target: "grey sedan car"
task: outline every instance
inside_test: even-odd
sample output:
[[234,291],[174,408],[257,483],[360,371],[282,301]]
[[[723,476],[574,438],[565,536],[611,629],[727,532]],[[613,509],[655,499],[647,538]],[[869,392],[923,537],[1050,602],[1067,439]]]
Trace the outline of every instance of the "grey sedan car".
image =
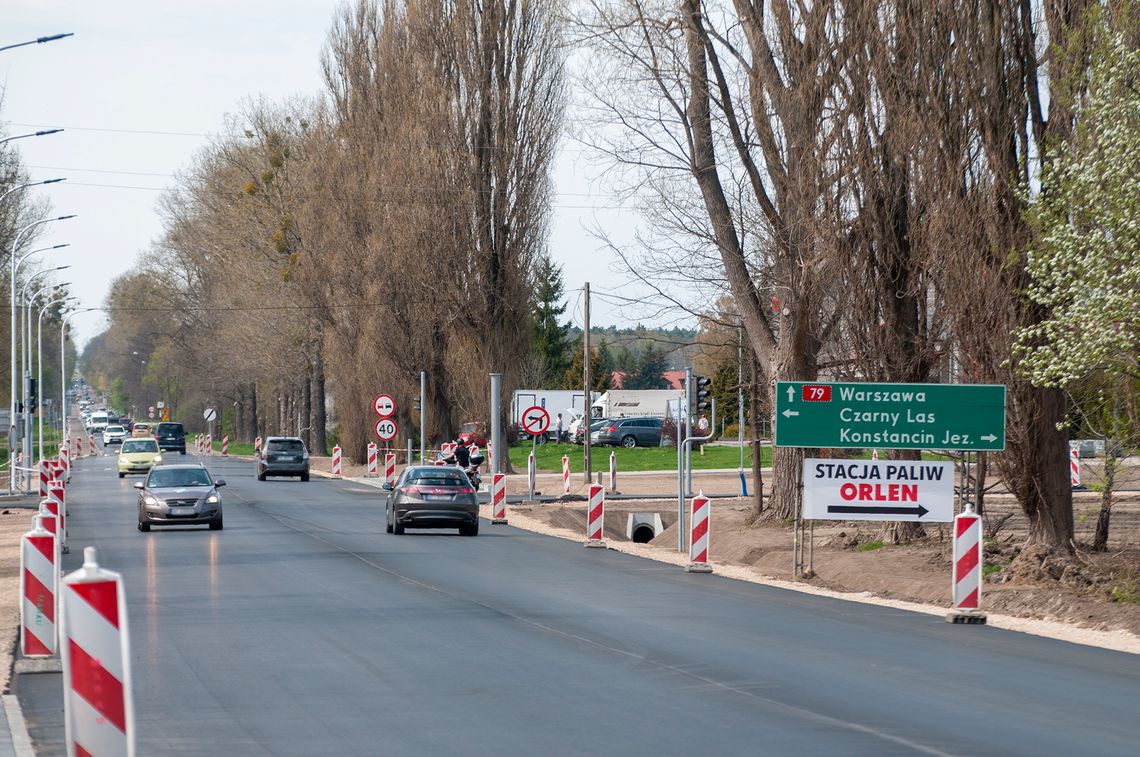
[[611,419],[595,430],[591,430],[591,443],[595,445],[620,445],[627,448],[632,448],[638,446],[659,446],[661,441],[663,419],[658,417],[629,417]]
[[223,526],[223,512],[221,499],[218,489],[226,485],[224,480],[213,480],[209,472],[201,465],[159,465],[152,468],[144,481],[134,484],[138,490],[138,531],[149,531],[151,526],[168,525],[208,525],[211,530],[221,530]]
[[309,453],[302,439],[295,437],[280,437],[272,436],[266,438],[260,454],[256,459],[257,479],[263,481],[270,476],[298,476],[302,482],[310,479],[310,462]]
[[403,534],[406,528],[458,528],[460,535],[477,536],[479,528],[477,491],[462,469],[454,466],[420,466],[406,467],[394,485],[385,483],[383,487],[388,493],[386,504],[386,529],[388,533]]

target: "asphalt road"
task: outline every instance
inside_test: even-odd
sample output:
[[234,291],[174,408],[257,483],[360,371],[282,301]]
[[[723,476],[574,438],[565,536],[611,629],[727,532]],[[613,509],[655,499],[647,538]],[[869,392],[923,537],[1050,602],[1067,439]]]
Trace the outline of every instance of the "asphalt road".
[[[250,463],[215,459],[208,466],[229,484],[224,491],[226,529],[135,530],[135,479],[117,480],[109,458],[79,460],[69,491],[69,544],[64,570],[79,567],[83,546],[97,546],[101,565],[123,573],[128,594],[139,755],[434,755],[1027,754],[1134,754],[1140,739],[1140,657],[978,626],[953,626],[933,617],[732,581],[484,522],[477,539],[449,531],[385,534],[380,492],[358,484],[324,479],[255,481]],[[64,754],[60,675],[21,675],[15,685],[40,755]]]

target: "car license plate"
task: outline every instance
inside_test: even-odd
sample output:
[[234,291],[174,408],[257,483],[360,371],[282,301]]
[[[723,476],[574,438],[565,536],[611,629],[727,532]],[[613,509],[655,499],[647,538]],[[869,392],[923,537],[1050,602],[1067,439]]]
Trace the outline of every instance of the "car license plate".
[[172,516],[187,516],[192,515],[196,512],[194,507],[172,507],[170,512]]
[[448,501],[452,498],[448,495],[436,495],[428,494],[423,497],[427,501]]

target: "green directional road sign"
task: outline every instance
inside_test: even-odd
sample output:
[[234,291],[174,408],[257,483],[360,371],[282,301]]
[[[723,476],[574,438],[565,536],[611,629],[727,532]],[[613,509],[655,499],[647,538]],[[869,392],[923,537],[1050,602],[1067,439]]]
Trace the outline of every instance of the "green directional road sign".
[[914,449],[998,451],[1005,449],[1005,386],[927,384],[797,382],[777,382],[775,447]]

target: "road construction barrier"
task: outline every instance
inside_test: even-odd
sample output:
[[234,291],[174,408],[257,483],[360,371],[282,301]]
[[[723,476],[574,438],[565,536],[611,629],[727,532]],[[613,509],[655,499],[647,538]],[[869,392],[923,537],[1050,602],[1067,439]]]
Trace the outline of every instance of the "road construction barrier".
[[976,611],[980,609],[982,566],[981,517],[970,510],[957,515],[954,519],[953,566],[953,609],[960,611]]
[[262,443],[262,436],[256,436],[254,442],[254,456],[260,456]]
[[369,442],[367,445],[367,471],[366,475],[369,477],[374,477],[378,476],[378,449],[375,443]]
[[71,458],[69,446],[69,442],[66,438],[59,447],[59,452],[58,457],[63,469],[62,474],[65,481],[70,481],[70,460]]
[[39,482],[39,487],[38,492],[40,499],[47,496],[49,473],[49,462],[45,459],[41,459],[38,466]]
[[23,536],[21,546],[21,566],[20,585],[21,607],[21,653],[26,657],[52,657],[56,650],[56,615],[59,578],[59,558],[58,545],[54,532],[47,529],[45,520],[55,517],[45,514],[35,514],[33,529]]
[[342,471],[342,450],[340,446],[336,445],[333,450],[332,457],[332,475],[336,477],[341,477]]
[[706,573],[713,571],[708,564],[708,553],[709,549],[711,510],[710,500],[704,496],[702,491],[691,500],[690,511],[690,525],[691,529],[690,548],[690,564],[686,567],[686,571]]
[[90,455],[93,456],[97,456],[98,454],[94,434],[88,436]]
[[495,472],[492,476],[491,496],[492,512],[491,524],[507,524],[506,509],[506,478],[505,474]]
[[228,434],[223,434],[221,445],[221,452],[222,456],[228,456],[229,452],[229,438]]
[[564,494],[570,494],[571,492],[570,473],[569,456],[562,456],[562,463],[563,478],[564,490]]
[[205,454],[212,456],[213,452],[212,447],[212,434],[207,433],[204,438],[203,446]]
[[604,534],[604,513],[605,497],[604,488],[598,484],[590,484],[587,511],[587,539],[584,546],[591,547],[605,547]]
[[60,483],[59,485],[49,485],[49,492],[47,497],[40,502],[47,502],[47,509],[58,518],[59,529],[57,534],[62,552],[68,553],[66,523],[66,510],[64,488]]
[[609,468],[610,490],[612,492],[617,492],[616,484],[617,480],[617,465],[615,452],[611,451],[609,462]]
[[1071,487],[1074,488],[1081,486],[1081,479],[1079,463],[1079,457],[1078,450],[1074,448],[1070,448],[1070,467]]
[[878,460],[879,456],[877,450],[872,450],[872,460]]
[[389,452],[385,454],[384,467],[384,477],[386,482],[393,485],[395,484],[396,476],[395,470],[396,460],[396,454]]
[[489,440],[487,443],[487,453],[485,462],[487,466],[487,470],[493,472],[493,459],[493,446]]
[[59,507],[50,500],[46,498],[40,500],[38,514],[44,516],[43,527],[54,535],[62,543],[61,531],[59,528],[59,519],[56,513]]
[[95,547],[86,547],[83,567],[63,578],[61,618],[61,654],[63,670],[66,738],[68,754],[98,756],[135,754],[135,730],[127,610],[121,575],[98,567]]

